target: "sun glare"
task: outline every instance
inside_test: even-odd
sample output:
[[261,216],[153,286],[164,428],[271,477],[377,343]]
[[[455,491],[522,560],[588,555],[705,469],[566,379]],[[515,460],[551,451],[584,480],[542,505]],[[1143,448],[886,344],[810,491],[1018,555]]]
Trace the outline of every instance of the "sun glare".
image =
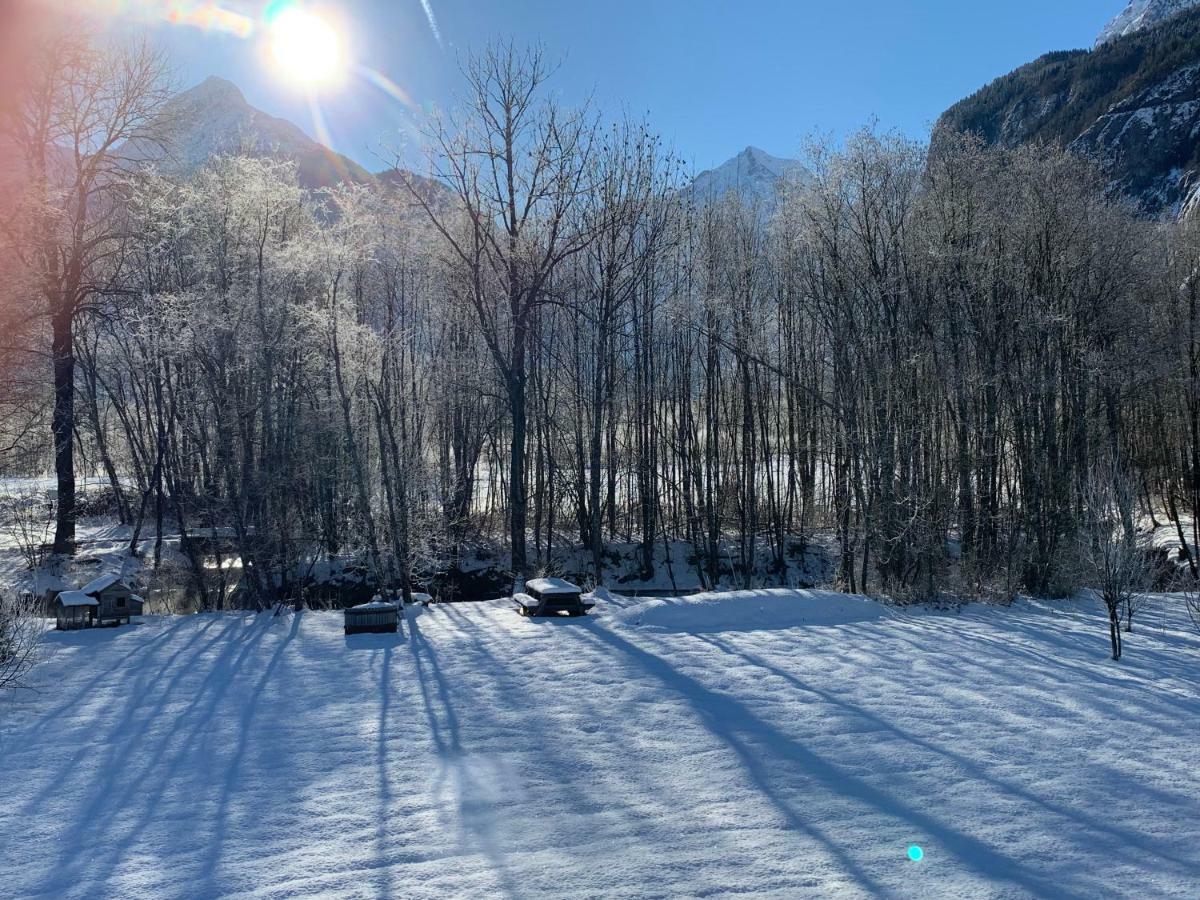
[[345,59],[342,37],[330,23],[315,13],[294,6],[283,9],[269,23],[269,45],[271,57],[281,75],[296,83],[309,87],[321,86],[335,81],[345,73]]

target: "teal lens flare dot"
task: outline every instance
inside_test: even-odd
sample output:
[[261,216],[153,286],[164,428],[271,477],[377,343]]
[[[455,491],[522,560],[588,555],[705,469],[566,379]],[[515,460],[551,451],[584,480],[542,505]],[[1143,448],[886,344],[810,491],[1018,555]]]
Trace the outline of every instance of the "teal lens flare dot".
[[907,854],[909,859],[914,862],[918,862],[922,860],[924,856],[924,850],[919,846],[913,845],[908,848]]
[[283,12],[288,8],[295,5],[293,0],[274,0],[267,5],[262,18],[269,25],[273,23],[279,16]]

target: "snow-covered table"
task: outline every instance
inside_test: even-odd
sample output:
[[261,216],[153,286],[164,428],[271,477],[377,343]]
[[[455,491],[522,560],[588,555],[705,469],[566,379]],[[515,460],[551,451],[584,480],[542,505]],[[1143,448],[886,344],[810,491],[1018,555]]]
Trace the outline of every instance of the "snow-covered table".
[[564,612],[573,617],[585,615],[595,604],[583,601],[581,588],[564,580],[556,578],[533,579],[525,584],[525,591],[513,595],[520,614],[526,616],[537,616],[558,615]]

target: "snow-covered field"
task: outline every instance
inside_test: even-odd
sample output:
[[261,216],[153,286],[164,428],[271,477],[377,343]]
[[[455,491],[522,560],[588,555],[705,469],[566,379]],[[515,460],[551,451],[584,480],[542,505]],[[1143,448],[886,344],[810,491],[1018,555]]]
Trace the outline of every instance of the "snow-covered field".
[[[35,689],[0,699],[0,891],[4,897],[673,897],[718,895],[1062,898],[1200,896],[1200,638],[1188,630],[1178,603],[1164,597],[1144,616],[1121,664],[1107,662],[1106,634],[1091,608],[1026,605],[1007,610],[972,607],[961,614],[899,611],[825,594],[759,593],[678,601],[603,601],[589,620],[526,620],[504,603],[432,607],[410,620],[406,635],[343,637],[338,614],[165,616],[116,630],[49,635],[50,658],[35,674]],[[910,844],[925,849],[920,863],[906,858]]]

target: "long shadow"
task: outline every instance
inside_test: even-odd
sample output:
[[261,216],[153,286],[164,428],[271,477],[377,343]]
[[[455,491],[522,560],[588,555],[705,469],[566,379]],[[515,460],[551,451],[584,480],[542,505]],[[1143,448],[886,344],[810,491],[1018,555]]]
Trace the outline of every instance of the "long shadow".
[[[83,877],[80,868],[89,860],[96,860],[95,847],[88,842],[88,834],[102,835],[105,848],[130,847],[153,818],[159,802],[200,733],[208,728],[213,711],[244,663],[269,628],[261,626],[262,616],[255,618],[246,634],[236,641],[228,639],[233,630],[244,623],[242,617],[231,617],[227,626],[192,657],[189,663],[178,663],[150,713],[134,728],[134,714],[139,704],[131,697],[122,722],[109,733],[106,763],[98,767],[101,777],[95,781],[91,801],[73,816],[74,828],[62,838],[62,867],[48,875],[44,891],[50,893]],[[199,661],[210,647],[224,644],[210,671],[227,673],[226,678],[206,680],[189,709],[179,718],[179,727],[163,730],[153,744],[145,741],[147,729],[157,721],[184,677],[190,673],[192,662]],[[105,884],[123,860],[119,852],[104,852],[88,871],[89,880],[96,884]],[[114,833],[115,820],[134,805],[135,798],[141,811],[137,821],[120,837]],[[185,733],[182,723],[195,716],[197,723]],[[179,747],[169,760],[165,754],[173,740]],[[132,771],[135,760],[143,762],[143,771],[137,776]],[[213,699],[202,709],[200,701],[208,692]],[[231,657],[232,665],[224,669]]]
[[[810,694],[856,718],[864,720],[911,745],[940,756],[956,765],[973,778],[991,785],[999,790],[1062,818],[1067,826],[1080,822],[1093,831],[1107,833],[1114,841],[1111,849],[1116,853],[1150,854],[1182,868],[1188,874],[1194,866],[1194,862],[1169,855],[1147,844],[1143,835],[1096,819],[1081,811],[1061,806],[987,772],[977,763],[962,755],[928,741],[861,707],[849,703],[821,689],[805,683],[794,675],[772,664],[758,655],[737,648],[714,637],[701,635],[697,638],[729,655],[737,656],[754,666],[769,672],[802,691]],[[1080,839],[1075,842],[1083,847],[1087,841]]]
[[[430,732],[439,755],[444,758],[452,754],[457,755],[462,753],[461,734],[458,716],[451,698],[451,689],[439,663],[438,657],[425,637],[415,616],[410,616],[406,611],[411,637],[410,646],[425,713],[430,726]],[[432,677],[442,715],[437,714],[426,671],[426,661]],[[445,734],[442,723],[443,716],[445,720]]]
[[720,738],[736,753],[758,790],[784,817],[790,825],[819,841],[841,864],[863,890],[875,895],[887,893],[843,848],[806,819],[778,793],[766,764],[751,744],[752,740],[767,746],[799,767],[799,772],[813,780],[832,795],[852,799],[878,813],[904,824],[906,830],[919,829],[956,857],[961,864],[986,880],[1001,880],[1036,895],[1083,899],[1083,895],[1076,894],[1032,871],[979,840],[955,830],[897,798],[883,792],[854,775],[840,770],[818,755],[758,717],[740,702],[711,690],[682,673],[661,658],[629,642],[604,628],[589,628],[595,639],[622,653],[688,702],[712,734]]
[[[417,678],[435,746],[441,761],[434,785],[434,793],[440,795],[445,790],[447,778],[455,778],[452,793],[460,798],[460,813],[469,812],[467,806],[481,801],[470,797],[470,793],[481,793],[469,766],[461,764],[470,757],[470,750],[463,744],[461,724],[452,699],[454,691],[443,671],[437,653],[425,636],[416,617],[410,617],[409,622],[412,649]],[[474,841],[492,863],[492,870],[499,880],[502,893],[508,897],[520,897],[524,893],[513,876],[503,850],[488,827],[477,827],[471,815],[463,815],[463,823]],[[490,649],[475,639],[476,650],[481,662],[493,669],[497,677],[504,677],[498,659]],[[453,621],[461,628],[467,620],[458,609],[448,606],[442,611],[449,621]],[[444,730],[426,676],[426,663],[433,680],[437,703],[446,721]],[[479,716],[487,708],[486,704],[473,703],[473,715]]]
[[[92,682],[101,681],[114,677],[125,677],[130,673],[125,664],[135,657],[146,656],[153,651],[158,644],[167,643],[186,623],[186,619],[181,619],[155,636],[143,642],[136,642],[133,648],[119,657],[113,665],[100,673]],[[93,686],[89,685],[55,708],[39,715],[37,723],[20,732],[20,736],[36,736],[57,720],[94,694]],[[213,624],[209,621],[197,634],[195,641]],[[82,644],[70,644],[77,647],[88,647]],[[78,632],[67,632],[63,634],[74,634]],[[58,641],[61,646],[67,642]]]
[[[295,612],[288,632],[275,649],[242,709],[235,748],[231,758],[224,762],[225,773],[217,805],[215,831],[208,844],[208,851],[198,877],[206,888],[200,892],[202,896],[218,896],[222,893],[217,879],[222,853],[227,838],[229,808],[240,781],[242,765],[249,741],[249,735],[262,697],[286,651],[298,634],[303,613]],[[257,641],[245,641],[246,652],[256,646],[268,629],[262,629]],[[215,700],[209,707],[208,721],[217,704]]]
[[[98,764],[102,771],[110,769],[112,763],[120,761],[120,754],[137,749],[128,737],[138,713],[144,709],[140,701],[149,696],[151,688],[159,689],[157,701],[142,718],[142,728],[136,733],[139,737],[162,711],[180,682],[188,673],[192,664],[203,658],[209,649],[227,638],[233,624],[228,625],[203,646],[196,647],[215,622],[215,618],[163,660],[160,666],[152,673],[146,670],[151,658],[146,656],[135,670],[124,670],[122,681],[129,681],[128,696],[122,714],[103,737],[92,735],[89,740],[82,742],[73,755],[63,761],[62,771],[74,773],[81,778],[90,777],[92,766],[83,766],[85,760],[95,760],[98,747],[106,749],[105,763]],[[22,807],[22,814],[31,814],[42,807],[47,800],[64,790],[61,781],[51,781]],[[195,650],[186,662],[178,661],[187,651]],[[169,671],[172,676],[166,681],[161,680]]]
[[[442,669],[436,652],[421,630],[418,619],[406,613],[411,636],[411,647],[426,714],[440,759],[439,770],[434,787],[435,794],[442,794],[448,774],[456,773],[456,782],[453,786],[454,794],[460,798],[460,814],[464,811],[461,797],[474,789],[470,769],[459,764],[467,754],[463,744],[459,718],[453,703],[451,686]],[[511,872],[504,853],[487,829],[474,827],[470,816],[462,816],[463,821],[477,843],[491,862],[493,872],[498,878],[504,895],[513,898],[523,896]],[[438,700],[446,720],[446,734],[443,735],[426,681],[422,659],[427,661],[435,683]]]
[[[387,746],[390,723],[390,713],[392,697],[391,670],[393,650],[392,646],[385,646],[382,653],[380,679],[380,719],[376,753],[379,782],[379,801],[377,805],[375,843],[377,860],[383,860],[387,855],[388,820],[393,802],[393,795]],[[383,868],[386,881],[382,888],[382,896],[388,900],[393,896],[392,871],[389,865]]]
[[[1052,656],[1027,644],[1012,640],[1012,635],[1024,634],[1032,641],[1044,644],[1047,639],[1046,632],[1033,626],[1005,621],[1006,638],[993,637],[974,628],[948,628],[927,620],[897,617],[897,621],[928,628],[934,631],[951,630],[956,640],[986,647],[990,652],[971,657],[970,664],[975,670],[987,671],[1006,681],[1011,681],[1012,672],[986,662],[991,658],[1022,659],[1042,667],[1043,674],[1062,684],[1070,684],[1067,679],[1052,673],[1069,673],[1114,690],[1140,692],[1145,698],[1140,704],[1161,707],[1164,714],[1174,717],[1194,715],[1194,705],[1161,691],[1154,691],[1151,685],[1136,677],[1133,672],[1108,674],[1103,669],[1103,661],[1100,657],[1093,666],[1071,661],[1066,654]],[[898,644],[909,648],[914,656],[928,654],[929,644],[906,635],[898,628],[887,633],[886,638],[864,635],[862,640],[892,649]],[[1088,639],[1058,631],[1054,639],[1062,642],[1063,646],[1086,656],[1093,648]],[[1106,716],[1110,712],[1099,699],[1107,696],[1104,691],[1096,691],[1096,699],[1077,697],[1080,702],[1089,703],[1096,712]],[[989,622],[975,618],[961,620],[974,625],[988,627]],[[1186,685],[1187,679],[1178,679]]]
[[[561,724],[556,718],[539,715],[538,711],[544,704],[527,701],[535,697],[528,677],[511,678],[497,666],[497,682],[508,681],[513,690],[503,689],[500,696],[524,698],[525,702],[511,703],[511,708],[521,710],[523,723],[528,733],[536,736],[538,759],[554,760],[553,773],[569,773],[568,777],[555,777],[556,790],[566,791],[565,809],[623,812],[622,821],[631,829],[661,828],[664,821],[673,821],[678,811],[678,798],[669,794],[660,778],[638,778],[635,769],[636,755],[629,758],[620,772],[621,786],[618,794],[606,794],[599,801],[579,790],[579,786],[591,783],[590,773],[574,754],[573,743],[560,738]],[[613,666],[613,655],[606,646],[589,639],[591,629],[602,626],[602,621],[551,617],[521,621],[521,627],[547,632],[562,630],[562,638],[581,637],[581,643],[569,647],[557,641],[541,645],[547,653],[571,652],[586,671],[605,669],[619,673],[625,666]],[[489,668],[512,649],[511,636],[502,632],[499,638],[490,620],[454,609],[452,615],[463,634],[469,634],[481,664]],[[571,697],[572,710],[592,710],[591,720],[600,724],[611,714],[611,705],[598,707],[586,699],[591,692],[584,688]],[[602,832],[594,831],[591,839],[600,845],[604,839]],[[586,685],[587,676],[581,673],[577,687]],[[618,733],[617,723],[613,723],[606,735]],[[657,799],[657,811],[647,806],[652,798]],[[624,800],[632,793],[637,799],[632,805]],[[737,854],[741,849],[736,842],[730,849]],[[570,686],[562,685],[559,690],[570,690]],[[615,836],[623,837],[627,832],[621,831]],[[639,726],[635,723],[630,726],[636,731]]]
[[[1021,658],[1042,666],[1047,674],[1054,672],[1070,673],[1095,684],[1113,690],[1137,692],[1144,695],[1144,702],[1163,708],[1163,713],[1171,717],[1193,715],[1195,706],[1174,696],[1153,689],[1132,672],[1126,673],[1108,674],[1102,670],[1103,660],[1100,654],[1095,665],[1090,666],[1071,661],[1063,655],[1053,656],[1023,644],[1001,639],[974,631],[962,631],[958,635],[961,640],[985,646],[995,651],[971,660],[976,667],[993,672],[1002,677],[1011,677],[1003,668],[988,664],[984,660],[991,656]],[[1011,625],[1012,634],[1024,634],[1044,642],[1046,636],[1027,626]],[[1087,700],[1100,714],[1109,714],[1100,700]],[[1062,684],[1070,684],[1066,678],[1058,677],[1057,681]],[[913,641],[909,644],[915,649],[922,647],[918,642]],[[1107,696],[1104,691],[1095,691],[1097,698]],[[1186,679],[1178,679],[1186,684]]]

